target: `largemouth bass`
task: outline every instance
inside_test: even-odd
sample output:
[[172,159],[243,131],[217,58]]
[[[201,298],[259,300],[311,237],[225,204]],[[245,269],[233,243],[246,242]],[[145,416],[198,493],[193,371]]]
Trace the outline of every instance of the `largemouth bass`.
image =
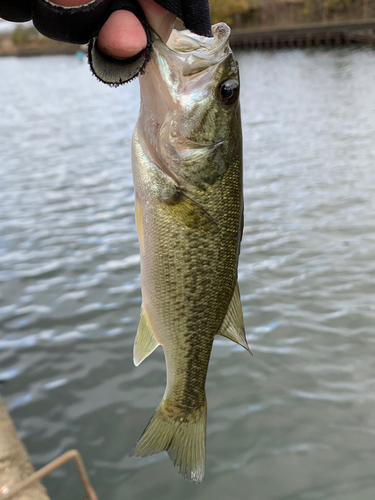
[[205,381],[214,338],[218,333],[249,349],[245,335],[237,276],[237,269],[243,223],[242,164],[242,141],[239,99],[239,78],[238,65],[229,46],[230,28],[223,23],[213,26],[213,38],[205,38],[191,33],[174,31],[167,46],[155,35],[153,55],[141,80],[141,107],[139,119],[134,133],[132,149],[137,228],[141,251],[142,310],[134,347],[134,362],[137,366],[159,345],[163,345],[167,370],[167,383],[164,397],[133,451],[133,456],[144,457],[165,450],[184,477],[198,483],[203,479],[205,467],[206,411]]

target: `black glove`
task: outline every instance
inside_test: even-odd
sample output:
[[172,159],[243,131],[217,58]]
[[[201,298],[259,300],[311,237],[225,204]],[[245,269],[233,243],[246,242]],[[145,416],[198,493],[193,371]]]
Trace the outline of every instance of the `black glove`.
[[[46,0],[1,0],[0,7],[0,17],[10,21],[24,22],[32,19],[35,26],[40,33],[52,39],[70,43],[83,44],[89,42],[89,60],[92,71],[103,82],[116,86],[131,80],[143,72],[151,54],[152,46],[150,31],[143,13],[136,0],[96,0],[86,5],[78,7],[63,7],[55,5]],[[96,38],[101,28],[111,14],[116,10],[123,10],[132,11],[143,25],[148,39],[148,45],[142,53],[132,58],[125,60],[118,60],[101,53],[96,46]],[[154,0],[184,21],[186,28],[200,35],[212,37],[208,0]]]

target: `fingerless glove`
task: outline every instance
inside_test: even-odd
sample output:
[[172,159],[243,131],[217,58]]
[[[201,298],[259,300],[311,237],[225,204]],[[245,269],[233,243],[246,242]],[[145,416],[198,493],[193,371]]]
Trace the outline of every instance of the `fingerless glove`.
[[[41,33],[51,39],[70,43],[81,44],[89,43],[89,61],[92,71],[98,79],[112,86],[117,86],[131,80],[143,72],[151,56],[152,44],[150,30],[143,12],[135,0],[93,0],[88,4],[78,7],[64,7],[55,5],[48,0],[1,0],[0,7],[0,17],[9,21],[24,22],[32,19],[35,27]],[[123,60],[118,60],[104,54],[97,49],[96,38],[101,28],[108,18],[114,11],[123,9],[133,12],[142,24],[146,32],[148,43],[146,49],[135,57]],[[208,0],[154,0],[181,19],[187,28],[199,35],[212,36],[211,30]]]

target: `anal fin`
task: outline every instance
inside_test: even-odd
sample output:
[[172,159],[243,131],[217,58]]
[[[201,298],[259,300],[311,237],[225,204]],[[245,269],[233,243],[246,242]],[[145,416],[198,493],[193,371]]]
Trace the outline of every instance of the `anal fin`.
[[231,301],[229,305],[228,310],[218,334],[222,336],[227,338],[243,347],[251,354],[252,354],[247,341],[244,327],[243,316],[238,283],[236,283],[233,295]]
[[135,340],[133,354],[133,360],[136,367],[155,350],[160,344],[154,335],[148,316],[142,305],[141,311],[140,320]]

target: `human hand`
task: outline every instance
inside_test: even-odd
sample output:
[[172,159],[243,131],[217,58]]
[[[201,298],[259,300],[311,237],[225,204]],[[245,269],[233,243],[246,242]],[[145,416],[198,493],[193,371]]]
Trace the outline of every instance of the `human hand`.
[[[124,10],[118,10],[111,14],[101,29],[97,39],[97,46],[100,51],[109,56],[118,59],[123,59],[132,57],[139,53],[147,47],[147,39],[146,34],[142,25],[136,16],[131,12]],[[173,27],[175,20],[175,16],[159,5],[153,0],[137,0],[144,13],[148,23],[159,35],[165,41],[168,39]],[[62,6],[67,7],[79,6],[87,4],[92,0],[51,0],[51,3]]]

